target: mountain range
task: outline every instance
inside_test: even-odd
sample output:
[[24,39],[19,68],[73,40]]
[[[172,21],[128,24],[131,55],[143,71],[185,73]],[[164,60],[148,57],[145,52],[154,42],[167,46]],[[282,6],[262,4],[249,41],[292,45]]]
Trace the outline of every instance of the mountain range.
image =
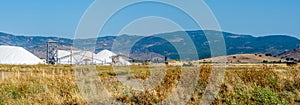
[[[180,53],[180,55],[186,55],[185,59],[195,60],[196,59],[208,58],[211,57],[210,48],[210,44],[220,41],[221,35],[223,36],[225,42],[227,55],[238,54],[258,53],[271,54],[275,56],[294,49],[300,45],[300,40],[294,37],[289,36],[285,35],[272,35],[260,37],[256,37],[249,35],[243,35],[225,32],[214,31],[210,30],[197,30],[195,31],[181,31],[166,33],[157,34],[150,36],[127,35],[113,36],[107,36],[95,38],[83,39],[73,39],[54,37],[30,36],[18,36],[10,34],[4,33],[0,33],[0,45],[20,46],[28,50],[34,54],[41,58],[45,58],[46,52],[46,45],[48,40],[52,40],[57,41],[59,45],[59,49],[64,50],[69,50],[73,45],[73,49],[95,49],[95,53],[105,49],[111,50],[117,53],[127,55],[136,59],[148,59],[157,57],[161,58],[167,53],[170,59],[180,59],[179,53],[177,49],[185,51],[184,53]],[[197,57],[192,55],[196,53],[191,53],[194,47],[190,45],[194,45],[197,52]],[[208,40],[206,36],[219,37]]]

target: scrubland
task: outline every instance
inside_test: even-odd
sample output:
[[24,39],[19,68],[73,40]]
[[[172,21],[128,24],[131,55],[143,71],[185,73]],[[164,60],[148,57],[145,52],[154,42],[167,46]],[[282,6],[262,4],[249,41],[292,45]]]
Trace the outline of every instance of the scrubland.
[[[0,65],[0,105],[11,104],[98,104],[117,104],[121,103],[130,104],[170,104],[174,103],[193,104],[200,104],[207,86],[211,81],[212,71],[220,69],[210,64],[201,64],[197,66],[180,67],[178,66],[166,66],[162,67],[152,66],[131,66],[123,67],[101,66],[89,67],[86,69],[80,69],[81,67],[74,68],[74,66],[66,65],[59,65],[55,66],[47,65],[36,65],[32,66],[26,65]],[[238,105],[245,104],[268,104],[272,105],[277,104],[300,104],[300,66],[295,66],[291,67],[280,65],[253,64],[244,66],[234,65],[227,65],[223,72],[225,73],[219,88],[219,90],[211,104],[234,104]],[[80,91],[78,82],[82,82],[80,78],[76,78],[76,76],[85,74],[94,70],[96,74],[95,82],[96,92],[99,96],[92,99],[85,97],[85,92]],[[142,88],[137,89],[123,84],[123,81],[134,80],[146,81]],[[189,85],[188,80],[196,75],[198,76],[192,87],[185,88],[192,88],[187,90],[181,88]],[[107,93],[109,94],[99,94],[97,92]],[[146,84],[155,84],[155,86],[148,85]],[[185,102],[181,102],[181,99],[186,100]],[[79,71],[79,74],[74,73]],[[175,94],[176,97],[171,97]]]

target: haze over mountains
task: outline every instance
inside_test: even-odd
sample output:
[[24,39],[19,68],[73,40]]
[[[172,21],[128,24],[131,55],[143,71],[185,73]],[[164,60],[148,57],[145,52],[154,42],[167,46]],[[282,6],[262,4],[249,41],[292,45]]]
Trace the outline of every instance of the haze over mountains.
[[[206,31],[199,30],[195,31],[182,31],[167,33],[158,34],[151,36],[136,36],[132,35],[110,36],[101,37],[97,38],[85,39],[76,39],[76,42],[80,42],[80,44],[76,45],[74,49],[87,48],[91,47],[96,47],[95,53],[105,49],[112,50],[117,53],[128,55],[134,58],[141,59],[149,59],[155,57],[162,57],[167,50],[171,59],[178,59],[180,58],[175,47],[172,45],[176,45],[177,49],[182,49],[186,51],[185,55],[192,55],[184,59],[188,59],[193,60],[198,59],[207,58],[211,57],[210,51],[210,47],[208,43],[212,43],[205,37],[204,31],[208,35],[214,35],[220,33],[216,31]],[[222,32],[224,37],[225,42],[228,55],[235,54],[262,53],[276,55],[292,50],[296,48],[300,45],[300,40],[296,38],[288,36],[282,35],[276,35],[260,37],[256,37],[249,35],[242,35],[224,32]],[[58,41],[59,45],[59,49],[69,50],[73,43],[72,39],[53,37],[31,36],[17,36],[5,33],[0,33],[0,45],[4,45],[19,46],[23,47],[36,55],[41,58],[45,58],[46,52],[46,42],[49,40],[53,40]],[[199,57],[191,56],[195,53],[191,53],[191,46],[187,46],[190,39],[196,47],[197,52]],[[129,51],[125,52],[122,50],[129,49]]]

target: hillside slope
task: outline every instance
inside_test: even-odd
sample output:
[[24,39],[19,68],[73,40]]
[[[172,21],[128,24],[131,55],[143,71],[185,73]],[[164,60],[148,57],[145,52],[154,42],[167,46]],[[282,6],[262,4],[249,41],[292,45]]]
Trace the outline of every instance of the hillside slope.
[[292,50],[279,54],[278,57],[284,59],[291,61],[300,61],[300,48],[299,48]]
[[[151,36],[122,35],[118,36],[108,36],[96,38],[86,39],[76,39],[76,42],[79,42],[77,49],[83,49],[96,48],[94,53],[96,53],[104,49],[112,50],[117,53],[127,54],[134,58],[145,59],[151,58],[152,54],[157,55],[157,57],[161,57],[167,50],[169,53],[169,59],[181,59],[176,49],[181,49],[186,52],[182,54],[188,55],[186,59],[194,60],[206,58],[212,57],[211,56],[209,43],[217,42],[221,40],[208,41],[206,36],[221,37],[217,35],[222,33],[224,38],[228,55],[237,54],[260,53],[268,53],[273,55],[277,55],[285,51],[288,51],[296,48],[300,44],[300,40],[296,38],[288,36],[280,35],[276,35],[261,37],[254,37],[250,35],[242,35],[224,32],[212,31],[205,31],[199,30],[197,31],[182,31],[158,34]],[[63,49],[68,50],[73,44],[74,40],[65,38],[52,37],[30,36],[17,36],[9,34],[4,33],[0,33],[0,45],[5,45],[18,46],[23,47],[33,53],[39,57],[44,58],[46,54],[46,44],[47,40],[54,40],[59,42],[59,49]],[[199,57],[195,59],[192,55],[196,53],[191,53],[191,46],[187,46],[186,42],[189,39],[191,39],[196,48]],[[124,51],[124,49],[130,49],[130,51]],[[176,47],[172,46],[176,44]]]
[[227,62],[230,63],[261,63],[266,61],[269,62],[285,62],[285,60],[284,59],[276,58],[278,57],[267,56],[264,54],[238,54],[234,55],[224,56],[211,58],[199,60],[199,62],[213,62],[222,60],[227,59]]

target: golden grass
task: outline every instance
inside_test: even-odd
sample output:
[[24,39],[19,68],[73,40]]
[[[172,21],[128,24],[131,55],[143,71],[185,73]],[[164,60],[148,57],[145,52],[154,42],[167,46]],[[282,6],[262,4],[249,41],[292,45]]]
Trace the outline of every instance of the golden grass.
[[[168,104],[168,97],[174,93],[175,89],[179,88],[182,92],[175,93],[182,98],[188,93],[178,87],[180,80],[186,80],[192,77],[193,73],[182,75],[184,70],[199,71],[198,78],[195,91],[191,95],[186,103],[187,104],[199,104],[205,89],[209,81],[210,75],[213,69],[212,65],[200,65],[202,66],[186,67],[177,67],[173,66],[163,67],[139,66],[120,67],[102,66],[97,66],[96,68],[98,73],[99,79],[104,87],[99,87],[107,90],[117,102],[129,104],[157,104],[162,102],[162,104]],[[41,65],[30,66],[24,65],[0,65],[0,105],[5,104],[86,104],[95,103],[100,100],[96,99],[91,102],[87,101],[78,89],[75,79],[74,68],[68,65],[57,65],[59,66]],[[300,70],[299,66],[292,67],[273,65],[264,65],[259,65],[244,66],[232,65],[228,65],[224,79],[224,83],[221,84],[220,91],[216,98],[212,104],[294,104],[300,102]],[[130,87],[126,86],[115,78],[117,76],[125,76],[127,80],[137,79],[143,81],[147,81],[152,74],[165,76],[161,80],[155,77],[154,83],[160,83],[155,87],[140,91]],[[160,74],[160,72],[155,72],[163,69],[165,70],[165,74]],[[177,103],[176,98],[175,101],[169,103]],[[105,100],[109,102],[113,100]],[[104,103],[108,105],[112,103]]]

